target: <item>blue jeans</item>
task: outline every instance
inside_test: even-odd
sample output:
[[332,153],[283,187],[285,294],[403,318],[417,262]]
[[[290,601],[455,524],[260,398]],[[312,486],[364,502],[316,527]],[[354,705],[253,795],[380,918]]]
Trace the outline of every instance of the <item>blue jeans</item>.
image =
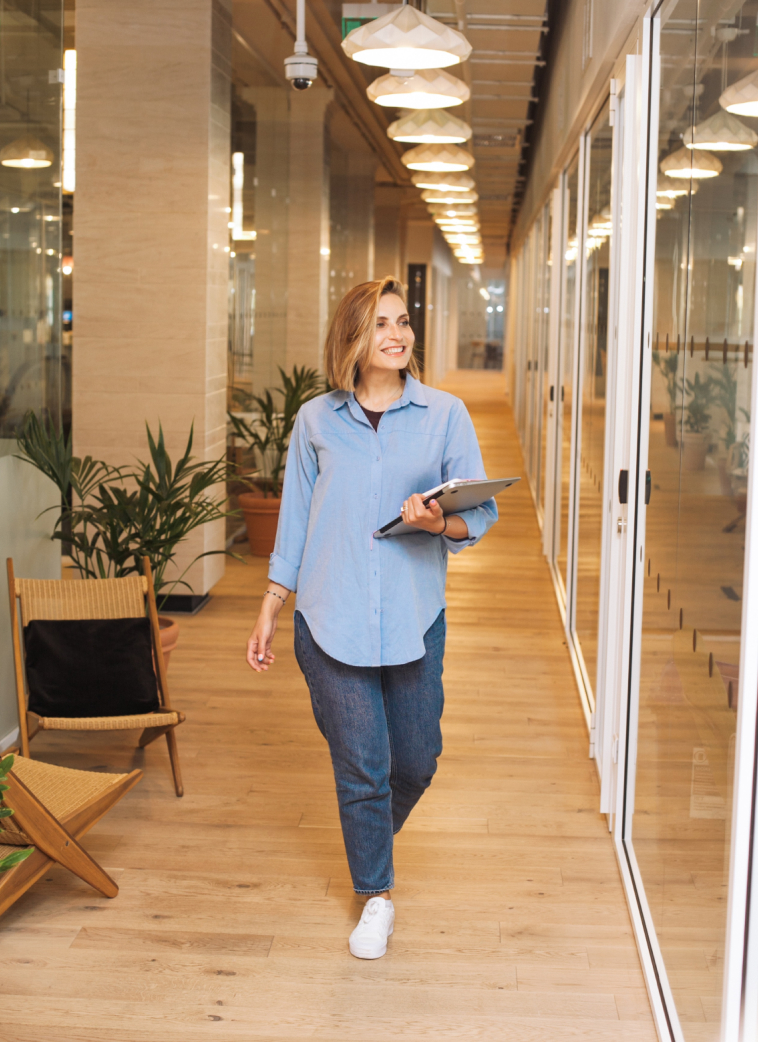
[[295,655],[309,687],[315,719],[331,750],[344,841],[354,888],[360,894],[381,893],[394,887],[393,839],[433,778],[442,749],[440,722],[444,701],[442,678],[446,626],[444,609],[424,635],[425,657],[402,665],[378,667],[349,666],[330,657],[316,644],[302,614],[295,612]]

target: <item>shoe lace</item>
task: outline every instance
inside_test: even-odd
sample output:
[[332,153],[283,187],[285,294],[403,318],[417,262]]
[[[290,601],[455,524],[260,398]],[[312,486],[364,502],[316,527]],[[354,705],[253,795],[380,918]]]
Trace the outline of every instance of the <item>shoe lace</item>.
[[361,916],[363,922],[368,922],[379,913],[384,902],[383,899],[380,904],[380,899],[372,899],[366,903],[362,917]]

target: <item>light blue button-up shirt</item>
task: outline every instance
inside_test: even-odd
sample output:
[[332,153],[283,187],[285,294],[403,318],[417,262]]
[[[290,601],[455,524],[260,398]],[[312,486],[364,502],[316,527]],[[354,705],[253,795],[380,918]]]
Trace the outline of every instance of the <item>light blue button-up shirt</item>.
[[335,391],[307,402],[299,411],[289,446],[275,549],[270,559],[269,579],[297,593],[296,606],[306,620],[317,644],[334,659],[355,666],[395,665],[419,659],[426,653],[422,637],[445,606],[446,556],[478,542],[498,517],[494,499],[462,513],[470,538],[456,541],[422,532],[374,540],[373,533],[399,514],[403,501],[414,493],[424,492],[454,478],[482,479],[486,477],[475,430],[463,402],[451,394],[425,386],[408,374],[401,398],[390,405],[374,431],[352,392]]

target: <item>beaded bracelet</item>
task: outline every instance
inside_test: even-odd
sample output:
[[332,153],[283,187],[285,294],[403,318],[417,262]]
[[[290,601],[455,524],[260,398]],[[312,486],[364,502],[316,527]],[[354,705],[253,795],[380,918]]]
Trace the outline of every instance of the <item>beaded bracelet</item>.
[[264,596],[269,594],[276,597],[284,604],[286,603],[286,599],[282,597],[274,591],[267,590],[264,592]]

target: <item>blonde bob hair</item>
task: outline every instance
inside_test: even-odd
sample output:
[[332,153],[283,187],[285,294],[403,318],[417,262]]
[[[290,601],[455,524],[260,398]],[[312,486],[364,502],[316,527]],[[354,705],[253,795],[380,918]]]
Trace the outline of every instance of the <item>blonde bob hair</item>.
[[[357,285],[350,290],[339,303],[326,338],[324,358],[328,381],[334,389],[353,391],[357,384],[360,372],[368,364],[375,347],[375,331],[379,304],[382,297],[391,294],[398,295],[405,303],[405,290],[403,284],[393,276],[387,276],[381,279]],[[418,363],[412,352],[407,367],[399,371],[403,374],[409,373],[417,379],[421,375]]]

